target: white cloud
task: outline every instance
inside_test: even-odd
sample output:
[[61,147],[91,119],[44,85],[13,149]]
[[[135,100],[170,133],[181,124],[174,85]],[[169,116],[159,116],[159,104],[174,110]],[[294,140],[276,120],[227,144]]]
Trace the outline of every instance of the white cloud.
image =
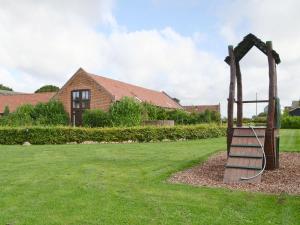
[[[166,91],[171,95],[180,99],[185,104],[212,104],[222,102],[223,115],[226,115],[226,99],[228,95],[229,77],[229,67],[218,57],[212,53],[198,49],[197,44],[203,40],[208,41],[210,35],[195,33],[191,36],[184,36],[169,27],[159,30],[139,30],[131,33],[124,28],[119,26],[113,14],[114,0],[41,1],[27,0],[17,2],[5,0],[1,0],[0,15],[0,73],[1,82],[13,87],[17,91],[33,91],[43,84],[51,83],[61,86],[80,66],[88,71],[147,87]],[[220,34],[224,36],[229,43],[237,43],[245,34],[245,27],[250,27],[252,31],[264,40],[273,39],[275,48],[280,53],[283,63],[278,67],[279,91],[285,105],[292,100],[299,97],[296,85],[300,80],[295,73],[300,69],[298,63],[300,48],[299,40],[300,32],[295,28],[299,20],[295,4],[300,4],[295,1],[278,2],[272,5],[270,0],[262,1],[235,1],[229,5],[228,17],[224,14],[220,21],[224,21],[220,29]],[[267,68],[266,59],[261,55],[257,56],[256,52],[251,52],[242,63],[242,69],[245,86],[245,98],[254,98],[257,91],[261,95],[267,88]],[[246,110],[248,115],[255,113],[252,108]],[[287,10],[290,16],[282,16]]]
[[[22,1],[22,4],[14,4],[10,1],[4,1],[0,10],[0,39],[0,65],[8,71],[14,70],[27,76],[21,76],[22,82],[32,85],[21,86],[14,82],[11,82],[12,76],[3,79],[4,84],[6,82],[14,88],[20,91],[33,91],[39,87],[31,84],[50,83],[62,85],[72,74],[77,68],[82,67],[91,72],[98,73],[125,81],[160,90],[164,90],[173,96],[182,99],[183,103],[217,103],[222,96],[222,88],[216,88],[214,84],[216,81],[222,83],[228,77],[223,75],[222,71],[225,67],[224,63],[218,60],[211,54],[197,49],[196,44],[200,39],[200,35],[192,37],[186,37],[179,34],[171,28],[167,28],[160,30],[142,30],[134,32],[129,32],[118,26],[111,12],[114,3],[110,1],[93,1],[77,1],[71,5],[69,1],[45,1],[37,3],[33,1]],[[107,34],[103,33],[100,29],[107,24],[111,32]],[[39,82],[32,83],[33,79]]]
[[[299,99],[300,95],[298,88],[300,82],[300,78],[297,73],[300,69],[300,30],[297,29],[300,18],[299,10],[300,6],[300,2],[296,0],[279,1],[269,0],[259,1],[261,0],[253,0],[245,1],[240,0],[229,3],[223,19],[225,21],[220,30],[221,35],[231,44],[237,44],[247,32],[251,32],[264,41],[272,40],[274,49],[279,53],[282,61],[278,66],[278,77],[279,95],[282,105],[289,105],[293,99]],[[262,93],[266,93],[268,85],[268,71],[267,58],[260,52],[251,50],[249,54],[242,62],[242,66],[243,80],[246,85],[244,87],[245,98],[254,98],[255,92]],[[247,111],[249,115],[251,110]]]

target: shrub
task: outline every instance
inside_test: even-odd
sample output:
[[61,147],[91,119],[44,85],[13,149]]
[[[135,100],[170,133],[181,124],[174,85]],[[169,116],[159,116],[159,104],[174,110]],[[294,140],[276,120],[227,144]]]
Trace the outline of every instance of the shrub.
[[290,129],[300,129],[300,117],[294,116],[282,116],[281,123],[281,128]]
[[94,109],[96,110],[88,110],[84,111],[83,116],[83,125],[87,127],[106,127],[111,126],[111,122],[110,117],[108,113],[101,110]]
[[177,109],[178,110],[172,110],[167,112],[167,119],[172,120],[174,120],[176,124],[191,124],[191,114],[190,114],[185,111]]
[[8,116],[10,112],[8,105],[7,107],[6,105],[3,112],[3,116]]
[[52,100],[47,103],[39,103],[35,106],[33,114],[33,118],[35,119],[35,124],[40,125],[38,124],[45,125],[67,125],[69,122],[69,118],[67,113],[65,112],[63,104],[58,101]]
[[115,126],[128,126],[128,127],[132,126],[136,126],[141,124],[142,114],[142,105],[138,102],[133,99],[134,98],[125,97],[118,101],[112,104],[109,110],[109,112],[111,117],[112,125]]
[[25,104],[19,107],[18,107],[14,113],[10,113],[7,117],[6,115],[7,118],[3,118],[6,119],[6,125],[17,126],[21,126],[30,125],[28,126],[34,125],[34,121],[33,120],[32,115],[34,111],[34,106],[33,106],[29,104]]
[[146,102],[143,102],[142,105],[142,119],[145,120],[156,120],[158,119],[158,115],[159,109],[158,107]]
[[178,140],[185,139],[189,140],[196,139],[211,138],[225,136],[226,132],[226,127],[218,126],[210,124],[208,125],[185,126],[165,127],[139,127],[123,128],[119,127],[107,128],[83,128],[61,127],[36,127],[24,128],[0,127],[0,144],[21,144],[27,141],[33,144],[64,144],[70,142],[75,142],[80,143],[84,141],[111,142],[135,141],[140,142],[161,141],[166,139],[171,140]]
[[55,101],[51,101],[47,103],[40,103],[35,106],[30,105],[26,104],[18,107],[16,111],[7,115],[8,116],[3,116],[0,120],[0,125],[15,126],[21,126],[44,125],[67,125],[69,122],[68,115],[65,111],[63,106],[61,102]]

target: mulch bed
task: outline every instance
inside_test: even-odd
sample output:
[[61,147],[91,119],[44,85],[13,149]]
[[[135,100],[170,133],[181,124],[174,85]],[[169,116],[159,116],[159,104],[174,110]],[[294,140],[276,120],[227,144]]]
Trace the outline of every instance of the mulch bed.
[[221,152],[223,153],[218,153],[212,156],[206,161],[202,164],[181,172],[174,174],[169,180],[170,182],[175,183],[183,183],[198,186],[217,187],[221,187],[238,190],[257,192],[270,193],[278,194],[287,193],[293,195],[300,195],[300,153],[280,153],[280,168],[276,170],[270,171],[265,171],[262,176],[262,181],[258,184],[249,184],[245,183],[241,184],[224,184],[223,181],[224,170],[224,166],[226,162],[226,152]]

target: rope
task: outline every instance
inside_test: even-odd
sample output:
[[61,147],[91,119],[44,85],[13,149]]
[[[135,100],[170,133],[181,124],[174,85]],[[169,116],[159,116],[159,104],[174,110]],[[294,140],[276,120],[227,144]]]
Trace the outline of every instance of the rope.
[[263,167],[261,171],[255,175],[250,177],[242,177],[239,179],[244,180],[249,180],[257,177],[263,173],[265,169],[266,165],[266,158],[264,148],[257,135],[253,127],[251,126],[248,127],[251,128],[253,132],[254,133],[257,140],[261,148],[263,155]]

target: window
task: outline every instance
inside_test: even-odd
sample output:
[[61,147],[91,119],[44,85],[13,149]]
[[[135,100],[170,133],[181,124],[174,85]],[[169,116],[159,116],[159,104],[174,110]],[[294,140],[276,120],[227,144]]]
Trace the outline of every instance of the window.
[[80,92],[78,91],[73,91],[72,94],[72,100],[73,108],[80,108]]
[[77,91],[72,91],[72,108],[75,109],[86,109],[90,108],[90,91],[88,90],[75,90]]

